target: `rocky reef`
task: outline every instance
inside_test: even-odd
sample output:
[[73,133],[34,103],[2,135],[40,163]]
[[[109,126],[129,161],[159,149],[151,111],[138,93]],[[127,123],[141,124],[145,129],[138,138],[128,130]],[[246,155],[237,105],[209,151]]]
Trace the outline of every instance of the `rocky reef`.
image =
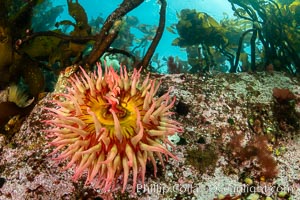
[[[40,99],[31,112],[22,122],[20,130],[9,137],[5,134],[0,134],[0,199],[102,199],[221,199],[294,199],[300,196],[299,183],[300,140],[299,135],[299,110],[300,79],[279,72],[269,73],[264,72],[253,74],[246,73],[232,74],[220,74],[200,76],[196,75],[182,74],[165,75],[151,74],[152,78],[162,80],[161,90],[157,94],[163,94],[170,87],[174,87],[170,95],[178,97],[174,108],[176,120],[183,124],[184,132],[177,134],[168,139],[177,147],[172,151],[180,160],[169,159],[164,169],[158,162],[157,178],[153,176],[153,169],[151,165],[147,165],[145,184],[143,188],[139,179],[135,193],[131,192],[131,185],[124,193],[120,192],[121,186],[117,186],[112,193],[102,194],[99,189],[95,189],[91,186],[84,186],[84,176],[76,182],[71,181],[73,170],[62,171],[63,163],[55,162],[50,154],[53,148],[48,145],[49,139],[44,131],[46,127],[42,122],[46,117],[44,107],[49,107],[48,102],[54,95],[50,93]],[[294,96],[284,105],[275,98],[279,95],[274,93],[273,88],[288,89]],[[55,92],[64,89],[68,75],[61,72]],[[290,109],[290,119],[286,121],[279,111],[281,106]]]

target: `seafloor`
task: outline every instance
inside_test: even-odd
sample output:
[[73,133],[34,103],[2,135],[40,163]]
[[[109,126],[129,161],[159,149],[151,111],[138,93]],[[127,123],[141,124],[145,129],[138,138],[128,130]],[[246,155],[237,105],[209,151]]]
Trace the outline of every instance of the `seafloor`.
[[[299,117],[300,109],[300,82],[299,78],[289,76],[283,73],[275,72],[273,73],[253,73],[198,75],[181,74],[171,75],[153,75],[152,77],[162,80],[161,93],[169,87],[173,87],[172,95],[177,95],[177,105],[174,109],[177,113],[174,117],[183,124],[184,132],[176,135],[171,138],[177,148],[171,151],[178,157],[179,161],[169,159],[164,170],[160,164],[157,177],[153,177],[153,168],[147,164],[146,180],[144,190],[138,184],[138,190],[136,194],[131,194],[131,179],[126,193],[116,192],[110,195],[101,195],[100,191],[89,186],[84,186],[84,178],[74,184],[71,179],[73,170],[61,171],[65,163],[56,163],[48,154],[53,150],[47,144],[48,139],[43,131],[46,127],[42,122],[45,118],[44,107],[53,94],[48,94],[40,100],[21,126],[20,130],[9,139],[0,133],[0,199],[24,200],[31,199],[51,200],[56,199],[99,199],[103,198],[126,199],[195,199],[204,200],[223,199],[300,199],[300,143],[298,121],[291,123],[278,115],[287,115],[288,113],[278,113],[279,108],[272,94],[274,88],[287,88],[298,97],[291,104],[294,109],[295,115]],[[64,77],[59,78],[57,90],[65,85]]]

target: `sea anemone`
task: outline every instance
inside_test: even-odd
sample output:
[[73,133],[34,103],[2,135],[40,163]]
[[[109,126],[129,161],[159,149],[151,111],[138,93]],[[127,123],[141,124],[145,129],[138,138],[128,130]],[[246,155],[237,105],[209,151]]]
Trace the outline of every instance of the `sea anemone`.
[[155,97],[161,82],[149,79],[149,74],[140,85],[140,70],[134,70],[130,80],[125,67],[120,67],[120,75],[111,67],[105,66],[104,74],[100,64],[97,62],[97,71],[89,74],[80,67],[83,75],[71,77],[66,92],[57,94],[57,98],[53,100],[55,108],[45,108],[54,118],[50,120],[46,120],[46,123],[52,125],[50,129],[46,131],[49,137],[56,138],[49,143],[57,148],[51,154],[57,155],[57,152],[63,152],[53,159],[58,160],[69,160],[69,162],[64,168],[65,170],[75,165],[73,180],[76,181],[87,171],[86,184],[91,184],[105,192],[115,189],[118,182],[122,181],[122,192],[125,191],[130,174],[132,174],[133,183],[132,192],[135,192],[138,176],[141,180],[142,184],[144,184],[147,160],[151,161],[156,177],[157,168],[155,156],[159,159],[162,165],[164,165],[163,154],[166,158],[170,157],[177,159],[168,149],[168,145],[172,147],[172,143],[168,140],[168,136],[172,135],[176,132],[182,132],[182,126],[176,121],[169,118],[174,113],[169,110],[174,106],[175,98],[170,98],[170,91],[159,97]]
[[23,89],[17,85],[13,84],[9,86],[8,93],[8,102],[12,102],[16,104],[18,107],[23,108],[28,106],[31,105],[34,100],[34,98],[30,99],[29,98],[24,89]]

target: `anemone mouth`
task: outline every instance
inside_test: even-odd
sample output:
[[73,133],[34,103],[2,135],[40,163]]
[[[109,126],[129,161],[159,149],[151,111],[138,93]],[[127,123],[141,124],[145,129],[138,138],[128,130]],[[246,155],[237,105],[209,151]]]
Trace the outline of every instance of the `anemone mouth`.
[[116,99],[118,99],[118,102],[110,103],[102,96],[102,98],[100,97],[95,98],[90,96],[89,97],[84,104],[80,106],[82,112],[82,116],[78,116],[81,120],[87,124],[86,130],[91,133],[95,133],[94,128],[94,121],[92,117],[88,112],[88,108],[94,113],[103,128],[104,128],[108,131],[111,138],[115,137],[114,136],[115,128],[115,124],[113,116],[111,110],[113,110],[118,119],[121,129],[121,133],[126,139],[130,139],[136,135],[138,115],[137,110],[142,118],[146,112],[143,108],[143,103],[145,98],[141,96],[141,92],[137,89],[137,93],[135,95],[131,96],[130,92],[122,90],[120,92]]
[[[90,109],[94,112],[98,119],[101,124],[105,126],[110,126],[114,125],[113,116],[111,112],[110,113],[110,109],[112,109],[112,106],[108,105],[106,105],[96,110]],[[116,105],[114,109],[115,112],[120,122],[127,121],[130,117],[132,114],[129,110],[122,106],[118,105]]]

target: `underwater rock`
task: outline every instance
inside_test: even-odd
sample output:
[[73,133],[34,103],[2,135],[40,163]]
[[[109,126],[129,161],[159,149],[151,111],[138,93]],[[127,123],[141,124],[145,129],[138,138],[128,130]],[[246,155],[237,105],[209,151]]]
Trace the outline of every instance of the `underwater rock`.
[[[47,127],[41,122],[46,119],[43,108],[51,106],[47,102],[56,96],[50,93],[43,99],[38,102],[17,133],[0,150],[0,174],[6,181],[0,189],[0,199],[12,199],[16,200],[31,199],[93,199],[97,198],[132,199],[173,199],[180,198],[201,200],[217,198],[221,190],[226,192],[223,196],[246,198],[251,194],[240,191],[231,191],[232,187],[242,188],[246,177],[253,179],[252,186],[283,187],[290,189],[286,196],[296,198],[300,196],[300,192],[297,181],[299,179],[300,141],[297,135],[293,139],[286,134],[283,139],[279,138],[274,142],[268,140],[264,149],[269,149],[277,164],[278,175],[272,179],[254,178],[260,174],[256,167],[247,166],[252,163],[246,161],[235,166],[233,161],[228,155],[227,149],[223,149],[231,138],[239,134],[245,135],[245,140],[257,134],[252,131],[247,122],[249,113],[246,105],[258,103],[264,108],[264,125],[274,121],[272,108],[273,100],[272,91],[274,87],[283,88],[290,88],[291,92],[300,91],[300,81],[289,77],[281,73],[274,72],[273,76],[264,73],[254,74],[241,73],[234,76],[227,74],[213,75],[209,77],[202,77],[185,74],[185,81],[176,75],[165,75],[160,77],[163,88],[175,87],[172,93],[189,106],[189,112],[185,115],[175,114],[176,119],[183,124],[185,129],[184,133],[178,133],[178,136],[185,139],[186,145],[175,145],[176,148],[172,151],[180,160],[169,159],[164,169],[158,162],[159,173],[154,178],[152,165],[147,165],[147,175],[145,181],[145,188],[141,188],[141,179],[137,183],[137,191],[135,195],[129,193],[131,188],[123,193],[102,194],[100,190],[84,185],[85,177],[74,184],[71,178],[74,172],[70,170],[62,171],[63,165],[56,163],[49,154],[53,151],[48,145],[49,139],[44,131]],[[200,170],[187,162],[187,154],[189,149],[201,149],[204,145],[213,146],[219,150],[212,155],[217,162],[208,174],[205,170]],[[61,92],[66,77],[60,76],[56,89]],[[259,195],[276,198],[277,193],[268,191]],[[285,150],[279,155],[273,154],[273,150],[280,148],[285,146]],[[234,120],[233,124],[226,122],[230,118]],[[161,190],[150,190],[151,187],[161,188]],[[210,122],[211,123],[203,123],[203,117]],[[200,156],[197,151],[194,151],[195,156]],[[163,188],[169,191],[162,192]],[[252,86],[250,91],[248,85]]]

